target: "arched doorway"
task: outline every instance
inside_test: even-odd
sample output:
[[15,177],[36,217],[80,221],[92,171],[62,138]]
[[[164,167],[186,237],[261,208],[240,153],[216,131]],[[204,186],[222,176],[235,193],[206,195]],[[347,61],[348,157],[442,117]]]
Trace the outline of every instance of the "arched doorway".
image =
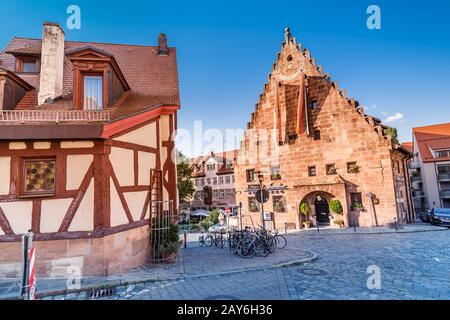
[[315,213],[317,221],[320,225],[330,225],[330,221],[329,214],[330,213],[329,204],[326,198],[319,195],[314,201]]
[[327,226],[331,225],[329,201],[336,197],[332,194],[325,191],[321,191],[313,191],[305,195],[299,203],[305,202],[309,205],[311,214],[310,216],[306,217],[299,215],[300,224],[306,219],[313,222],[323,226]]

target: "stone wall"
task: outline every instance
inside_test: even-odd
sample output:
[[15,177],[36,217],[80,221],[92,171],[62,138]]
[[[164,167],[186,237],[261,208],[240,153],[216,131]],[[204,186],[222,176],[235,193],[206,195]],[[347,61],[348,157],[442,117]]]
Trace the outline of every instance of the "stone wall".
[[[36,269],[38,277],[67,277],[73,272],[80,271],[82,276],[104,276],[119,273],[147,262],[150,252],[150,230],[149,226],[141,227],[109,235],[102,238],[74,239],[43,241],[36,241]],[[21,242],[0,242],[0,278],[15,278],[20,277],[21,263]]]

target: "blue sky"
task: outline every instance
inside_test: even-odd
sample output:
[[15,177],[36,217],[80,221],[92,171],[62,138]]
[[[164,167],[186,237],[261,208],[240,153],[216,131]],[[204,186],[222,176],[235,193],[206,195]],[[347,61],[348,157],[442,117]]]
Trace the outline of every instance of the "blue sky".
[[[430,0],[421,5],[408,1],[349,0],[335,1],[290,1],[220,1],[156,1],[152,0],[120,2],[104,1],[42,1],[36,2],[16,0],[2,3],[0,45],[2,49],[12,36],[40,37],[42,21],[58,22],[64,26],[67,18],[66,9],[72,3],[81,7],[82,30],[66,30],[67,40],[78,40],[156,45],[157,34],[167,32],[169,45],[177,47],[182,104],[183,108],[179,115],[179,127],[192,130],[194,121],[203,120],[203,128],[245,128],[282,42],[285,27],[289,26],[294,36],[301,42],[339,85],[346,90],[349,97],[354,97],[367,107],[367,112],[384,120],[393,116],[399,119],[388,124],[398,128],[401,141],[411,140],[411,127],[437,123],[450,122],[450,37],[450,1]],[[366,26],[366,8],[374,3],[381,8],[382,30],[369,30]]]

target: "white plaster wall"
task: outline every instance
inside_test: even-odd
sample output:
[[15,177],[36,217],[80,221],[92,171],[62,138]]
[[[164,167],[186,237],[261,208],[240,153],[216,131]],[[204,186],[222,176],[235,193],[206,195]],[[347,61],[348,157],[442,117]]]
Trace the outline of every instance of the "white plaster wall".
[[115,138],[115,140],[133,143],[150,147],[156,148],[157,146],[156,121],[128,133]]
[[93,148],[94,146],[94,142],[92,141],[62,141],[61,143],[60,141],[60,146],[62,149],[75,148]]
[[150,183],[150,170],[155,168],[156,164],[156,158],[155,154],[152,154],[144,152],[138,152],[138,165],[139,169],[138,176],[139,180],[139,185],[149,185]]
[[77,190],[80,186],[83,179],[93,160],[93,155],[67,155],[67,180],[66,184],[68,190]]
[[111,163],[120,185],[123,186],[130,186],[134,185],[134,154],[133,150],[129,150],[120,148],[113,147],[109,156]]
[[22,150],[27,148],[26,144],[24,143],[26,142],[10,142],[9,145],[9,149],[14,150]]
[[62,222],[73,199],[71,198],[69,199],[58,199],[44,200],[42,201],[40,229],[41,233],[47,233],[58,232],[60,226]]
[[111,225],[112,227],[121,225],[126,224],[130,223],[129,222],[124,209],[117,192],[113,182],[111,178],[110,181],[110,197],[111,215],[110,220],[111,218]]
[[124,194],[124,196],[131,212],[134,221],[139,221],[141,216],[146,197],[148,193],[147,191],[143,191],[141,192],[129,192]]
[[94,227],[94,221],[93,223],[94,213],[94,183],[93,179],[92,179],[82,201],[79,207],[69,228],[68,231],[92,231]]
[[31,228],[32,216],[32,201],[26,201],[22,202],[10,202],[0,203],[0,206],[4,212],[14,233],[17,234],[24,234],[28,232]]
[[44,141],[42,142],[34,142],[33,144],[33,148],[36,149],[50,149],[51,147],[51,142]]
[[[435,163],[422,163],[422,178],[424,183],[424,187],[428,200],[428,204],[430,208],[437,207],[441,207],[441,202],[440,200],[438,187],[435,167]],[[433,204],[434,201],[434,206]]]
[[170,119],[169,115],[162,115],[160,118],[160,137],[161,141],[168,141],[170,137]]
[[10,164],[11,158],[9,157],[0,157],[0,195],[5,195],[9,194],[10,182]]

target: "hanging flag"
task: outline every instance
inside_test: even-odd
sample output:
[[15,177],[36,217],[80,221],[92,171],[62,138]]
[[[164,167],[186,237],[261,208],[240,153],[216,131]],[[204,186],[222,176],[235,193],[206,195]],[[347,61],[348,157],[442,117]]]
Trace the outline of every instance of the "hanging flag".
[[280,83],[278,82],[276,82],[276,128],[278,136],[278,142],[282,142],[283,140],[282,132],[281,127],[281,109],[280,111],[281,105],[280,107],[279,91]]
[[297,134],[300,135],[306,132],[304,124],[304,115],[306,112],[306,105],[305,78],[303,74],[302,75],[300,81],[300,86],[298,103],[297,116]]

